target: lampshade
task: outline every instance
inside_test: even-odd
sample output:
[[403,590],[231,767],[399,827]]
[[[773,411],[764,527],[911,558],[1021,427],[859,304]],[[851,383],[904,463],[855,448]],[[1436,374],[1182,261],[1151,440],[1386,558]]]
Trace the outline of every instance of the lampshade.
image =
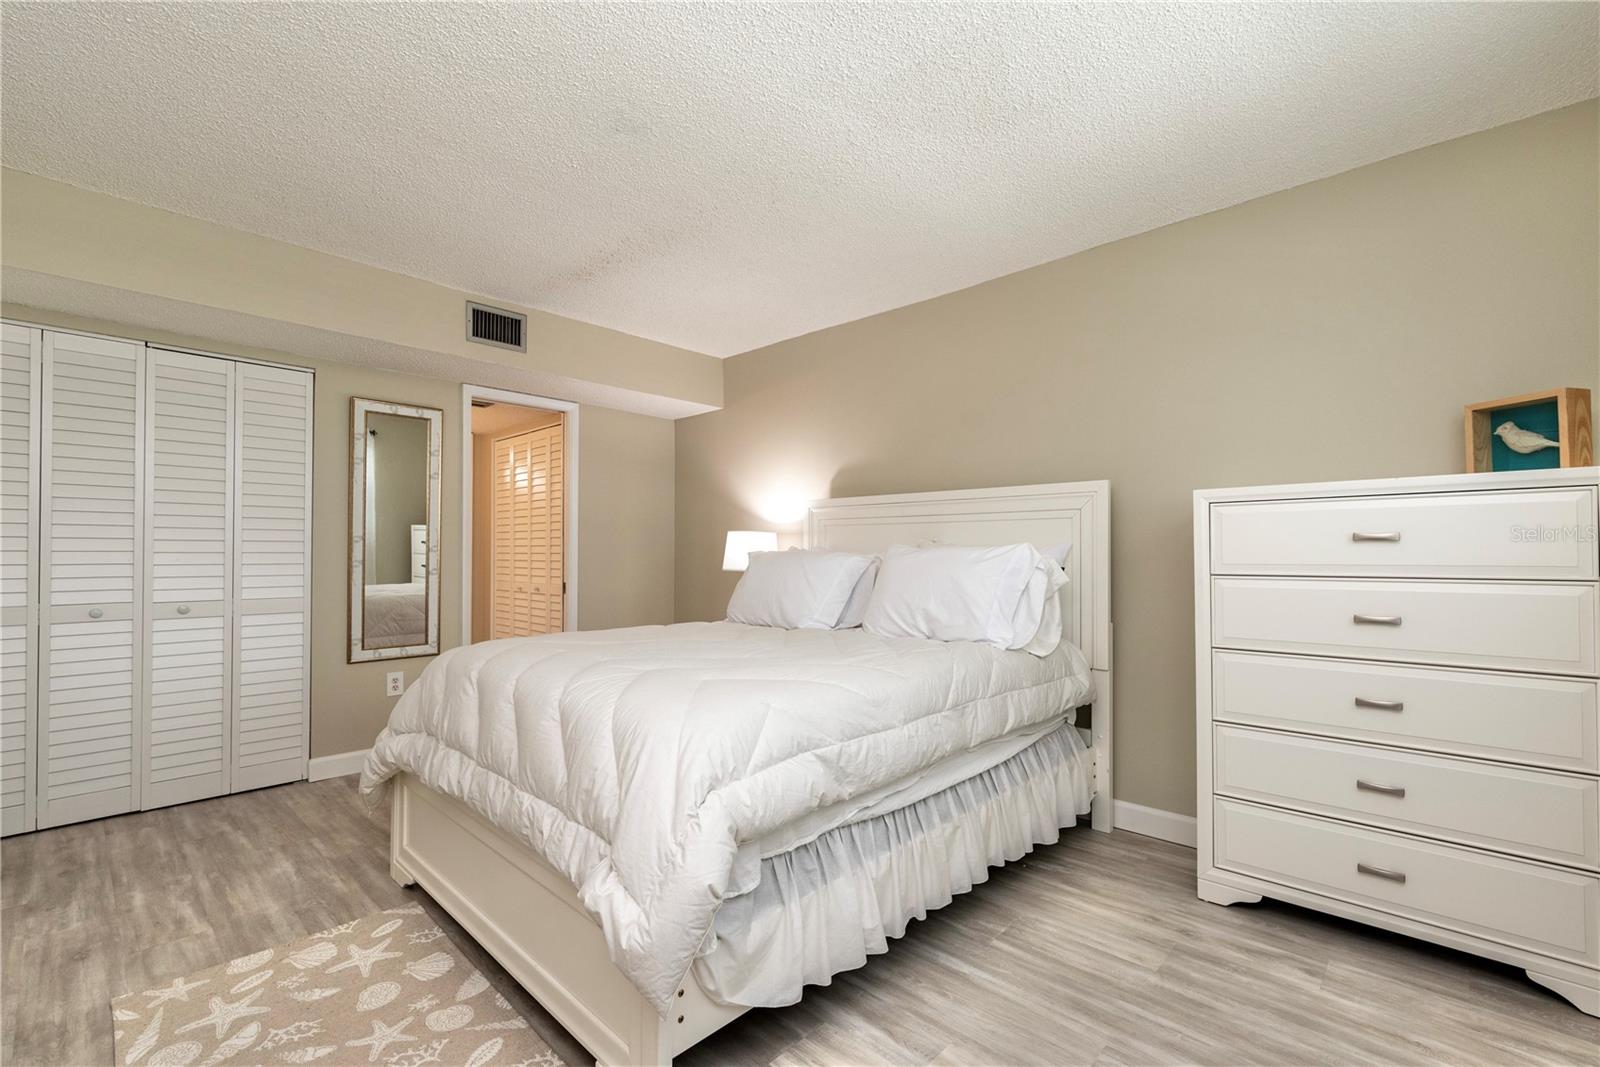
[[722,570],[741,572],[748,568],[749,553],[761,551],[774,551],[777,547],[777,533],[772,531],[729,531],[727,535]]

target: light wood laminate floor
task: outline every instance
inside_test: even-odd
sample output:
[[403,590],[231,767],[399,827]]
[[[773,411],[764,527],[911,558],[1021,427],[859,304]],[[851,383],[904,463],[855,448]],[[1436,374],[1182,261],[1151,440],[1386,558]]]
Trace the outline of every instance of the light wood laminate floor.
[[[677,1061],[687,1067],[717,1064],[1272,1064],[1600,1062],[1600,1024],[1499,965],[1282,905],[1219,907],[1195,899],[1193,851],[1124,832],[1103,835],[1082,829],[991,875],[990,881],[913,927],[889,952],[788,1008],[753,1012]],[[98,1065],[112,1062],[109,999],[408,900],[420,900],[572,1066],[588,1063],[581,1049],[418,890],[399,889],[388,876],[386,820],[361,809],[352,777],[271,789],[7,839],[0,851],[0,1060],[9,1065]]]

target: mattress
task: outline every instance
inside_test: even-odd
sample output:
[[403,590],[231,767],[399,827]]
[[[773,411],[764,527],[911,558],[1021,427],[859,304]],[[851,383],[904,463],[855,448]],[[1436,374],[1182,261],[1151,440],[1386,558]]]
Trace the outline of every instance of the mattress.
[[[1051,843],[1091,807],[1094,757],[1069,722],[989,767],[892,810],[879,812],[831,829],[788,851],[762,858],[756,889],[724,901],[693,972],[705,992],[719,1002],[750,1007],[776,1007],[798,1002],[805,985],[827,984],[836,973],[862,966],[870,955],[886,952],[888,940],[902,935],[912,919],[921,918],[987,879],[989,867],[1016,860],[1040,843]],[[970,762],[956,760],[952,770],[970,769]]]

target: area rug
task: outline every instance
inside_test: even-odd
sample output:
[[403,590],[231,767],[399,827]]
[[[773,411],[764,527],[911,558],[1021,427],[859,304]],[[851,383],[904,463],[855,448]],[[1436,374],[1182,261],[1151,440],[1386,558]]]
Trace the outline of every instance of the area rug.
[[176,980],[160,988],[126,994],[112,1001],[116,1063],[145,1067],[243,1067],[250,1064],[380,1064],[403,1067],[444,1064],[478,1067],[563,1067],[559,1059],[485,976],[464,960],[419,905],[407,905],[349,922],[290,944],[257,952]]

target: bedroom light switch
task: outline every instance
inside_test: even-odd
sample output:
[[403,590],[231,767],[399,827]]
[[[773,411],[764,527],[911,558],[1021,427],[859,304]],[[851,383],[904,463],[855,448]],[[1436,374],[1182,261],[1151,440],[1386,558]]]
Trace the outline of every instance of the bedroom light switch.
[[400,671],[386,673],[386,695],[391,697],[403,695],[404,687],[404,673]]

